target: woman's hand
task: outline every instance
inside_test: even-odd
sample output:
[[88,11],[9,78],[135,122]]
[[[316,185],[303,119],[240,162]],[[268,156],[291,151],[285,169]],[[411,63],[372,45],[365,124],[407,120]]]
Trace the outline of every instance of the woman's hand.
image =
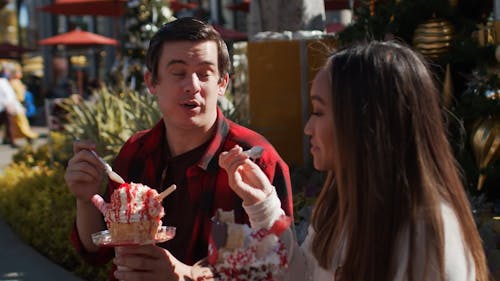
[[243,204],[248,205],[252,205],[260,202],[273,192],[274,188],[271,184],[265,173],[245,154],[240,146],[237,145],[229,151],[221,153],[219,160],[219,165],[226,170],[228,177],[228,181],[230,186],[237,195],[243,200]]
[[155,245],[144,245],[142,246],[123,246],[115,248],[116,256],[113,262],[118,268],[114,274],[117,279],[125,281],[157,281],[186,280],[190,280],[191,276],[191,267],[179,261],[168,251]]

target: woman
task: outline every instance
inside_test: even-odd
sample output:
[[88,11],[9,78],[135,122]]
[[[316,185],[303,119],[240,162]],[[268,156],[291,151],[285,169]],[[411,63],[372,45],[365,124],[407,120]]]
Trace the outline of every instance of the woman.
[[[446,135],[439,106],[439,94],[430,72],[423,59],[408,48],[389,42],[373,42],[342,50],[330,57],[326,65],[316,76],[311,89],[312,113],[303,131],[309,136],[314,168],[329,173],[316,203],[308,236],[300,248],[292,239],[291,230],[282,237],[289,249],[289,265],[286,280],[489,280],[483,249]],[[253,228],[268,227],[282,214],[273,187],[255,164],[248,159],[238,146],[220,156],[220,165],[227,170],[231,187],[242,199]]]
[[23,75],[20,66],[13,66],[9,77],[9,81],[16,95],[17,99],[20,109],[13,117],[13,125],[15,129],[14,138],[25,138],[30,144],[34,139],[38,138],[38,134],[32,130],[31,126],[30,126],[26,110],[26,107],[22,105],[25,104],[26,98],[30,93],[27,91],[26,86],[22,81],[22,77]]

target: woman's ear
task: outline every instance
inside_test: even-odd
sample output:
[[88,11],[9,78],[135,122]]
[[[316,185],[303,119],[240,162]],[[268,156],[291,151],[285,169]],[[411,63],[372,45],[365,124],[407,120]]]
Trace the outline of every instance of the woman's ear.
[[146,70],[144,74],[144,80],[147,87],[150,93],[150,94],[155,95],[155,85],[152,73],[148,70]]
[[227,72],[225,75],[220,78],[218,83],[219,89],[218,95],[221,96],[223,96],[225,93],[227,87],[229,83],[229,75]]

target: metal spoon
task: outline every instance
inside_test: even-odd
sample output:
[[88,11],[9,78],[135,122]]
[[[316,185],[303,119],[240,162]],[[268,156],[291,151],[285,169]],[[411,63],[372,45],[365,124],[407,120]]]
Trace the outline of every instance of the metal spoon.
[[116,182],[121,184],[125,182],[122,177],[120,177],[117,173],[113,171],[110,165],[94,151],[92,150],[89,151],[104,165],[106,173],[107,173],[110,179]]
[[260,146],[255,146],[250,149],[243,152],[244,153],[250,158],[255,160],[256,159],[260,158],[264,150],[264,148]]

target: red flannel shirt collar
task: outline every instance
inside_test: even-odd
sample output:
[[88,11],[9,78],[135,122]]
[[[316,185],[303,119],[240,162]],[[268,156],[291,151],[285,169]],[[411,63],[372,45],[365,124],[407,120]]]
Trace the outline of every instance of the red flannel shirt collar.
[[[217,163],[218,160],[213,158],[220,153],[223,148],[223,143],[229,131],[229,123],[219,108],[217,108],[216,131],[200,161],[198,162],[197,166],[204,170],[208,170],[213,160]],[[166,140],[165,133],[165,123],[161,119],[142,139],[141,144],[144,155],[146,157],[153,153],[157,153],[157,148],[165,145],[164,141]]]

